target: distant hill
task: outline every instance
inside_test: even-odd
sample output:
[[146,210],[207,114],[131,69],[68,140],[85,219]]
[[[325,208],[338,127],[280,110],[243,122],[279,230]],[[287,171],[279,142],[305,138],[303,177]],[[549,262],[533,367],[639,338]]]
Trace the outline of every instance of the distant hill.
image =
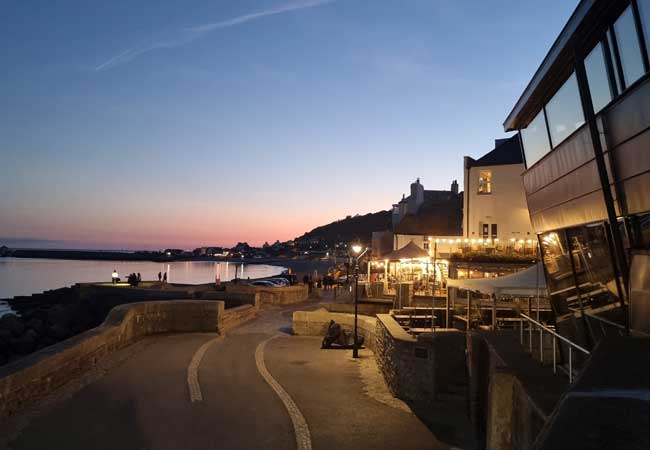
[[375,213],[369,213],[365,215],[358,215],[317,227],[296,239],[311,239],[320,238],[330,245],[334,244],[341,241],[347,242],[358,239],[369,245],[371,241],[372,232],[377,231],[383,231],[389,229],[391,222],[391,211],[380,211]]

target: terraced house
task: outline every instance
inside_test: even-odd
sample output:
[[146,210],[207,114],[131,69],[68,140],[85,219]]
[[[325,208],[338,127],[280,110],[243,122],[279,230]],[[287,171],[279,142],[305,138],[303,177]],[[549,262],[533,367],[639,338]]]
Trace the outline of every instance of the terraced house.
[[623,331],[650,333],[650,145],[650,0],[582,0],[503,124],[506,131],[520,131],[525,167],[523,182],[532,224],[540,243],[550,296],[560,332],[588,347],[593,346],[605,334]]

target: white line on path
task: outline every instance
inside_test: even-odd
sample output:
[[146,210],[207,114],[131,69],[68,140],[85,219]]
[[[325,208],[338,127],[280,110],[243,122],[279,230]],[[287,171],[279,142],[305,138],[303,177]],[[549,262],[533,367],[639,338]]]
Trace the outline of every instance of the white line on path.
[[258,371],[264,379],[276,393],[283,403],[288,412],[293,424],[296,440],[297,450],[312,450],[310,431],[305,419],[301,412],[291,397],[285,390],[273,377],[267,369],[264,360],[264,351],[267,343],[271,340],[281,335],[275,335],[260,343],[256,349],[255,354],[255,359]]
[[194,354],[187,370],[187,382],[189,390],[191,402],[199,402],[203,400],[200,386],[198,378],[198,369],[204,355],[210,346],[219,340],[223,338],[223,336],[218,336],[204,343]]

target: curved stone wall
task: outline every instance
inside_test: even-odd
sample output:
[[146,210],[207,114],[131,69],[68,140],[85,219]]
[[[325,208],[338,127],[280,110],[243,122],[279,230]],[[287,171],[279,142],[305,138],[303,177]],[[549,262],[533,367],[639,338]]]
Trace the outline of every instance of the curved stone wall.
[[28,356],[0,368],[0,417],[10,415],[23,408],[34,404],[54,390],[96,366],[99,361],[110,354],[133,343],[144,336],[163,333],[194,332],[222,332],[254,317],[257,309],[251,304],[225,310],[223,301],[169,300],[126,304],[113,308],[102,325],[54,345],[47,347]]

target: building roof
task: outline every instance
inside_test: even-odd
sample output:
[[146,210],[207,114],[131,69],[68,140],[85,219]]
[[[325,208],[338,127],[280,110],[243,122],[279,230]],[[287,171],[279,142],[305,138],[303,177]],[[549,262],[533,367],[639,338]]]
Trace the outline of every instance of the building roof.
[[396,250],[385,255],[381,258],[391,261],[398,261],[404,259],[412,259],[425,258],[429,257],[428,251],[424,250],[418,246],[411,240],[409,243],[400,249]]
[[502,142],[491,151],[480,158],[476,160],[468,158],[469,167],[490,166],[500,165],[519,164],[523,164],[522,151],[518,134]]
[[434,236],[454,236],[462,234],[462,194],[455,194],[449,191],[428,191],[431,192],[446,192],[447,195],[431,196],[436,198],[425,199],[425,202],[421,205],[416,214],[406,214],[399,223],[395,226],[394,233],[399,234]]

